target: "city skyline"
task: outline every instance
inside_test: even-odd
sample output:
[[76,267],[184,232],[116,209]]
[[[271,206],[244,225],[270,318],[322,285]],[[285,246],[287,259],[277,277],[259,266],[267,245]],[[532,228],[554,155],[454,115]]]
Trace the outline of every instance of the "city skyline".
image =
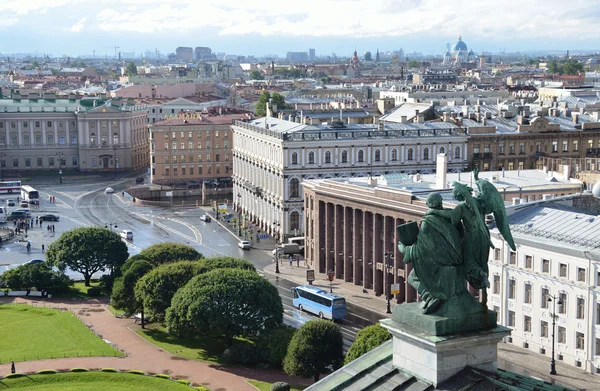
[[405,53],[443,54],[447,42],[454,43],[458,35],[476,52],[524,52],[536,50],[597,50],[600,37],[600,12],[594,4],[580,0],[572,1],[567,9],[558,0],[524,3],[511,0],[504,2],[501,9],[491,1],[452,4],[436,0],[409,1],[405,0],[379,0],[367,3],[354,0],[329,0],[300,2],[291,9],[284,3],[261,0],[242,5],[228,0],[208,0],[196,3],[182,0],[165,3],[157,0],[124,0],[116,7],[114,3],[103,0],[90,3],[79,0],[36,0],[25,3],[15,0],[0,2],[0,11],[5,17],[0,33],[6,37],[0,46],[1,53],[33,53],[59,55],[86,55],[95,51],[97,57],[114,56],[116,45],[120,52],[133,52],[137,55],[156,48],[164,55],[175,51],[178,46],[209,46],[216,52],[261,56],[271,54],[282,56],[288,51],[308,51],[309,47],[315,48],[318,56],[335,54],[345,57],[356,49],[361,53],[374,50],[389,51],[404,48]]

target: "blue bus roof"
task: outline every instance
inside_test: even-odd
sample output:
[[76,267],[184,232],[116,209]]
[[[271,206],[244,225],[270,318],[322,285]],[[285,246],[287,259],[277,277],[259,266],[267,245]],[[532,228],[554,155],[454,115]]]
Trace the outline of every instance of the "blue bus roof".
[[335,294],[330,293],[323,289],[318,287],[312,286],[308,285],[310,286],[299,286],[295,287],[298,289],[302,289],[317,294],[333,299],[344,298],[343,296]]

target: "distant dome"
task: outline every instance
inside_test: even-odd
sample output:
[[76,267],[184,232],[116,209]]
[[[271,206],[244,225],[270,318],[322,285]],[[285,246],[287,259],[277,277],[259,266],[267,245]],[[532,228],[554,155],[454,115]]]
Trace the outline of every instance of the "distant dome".
[[471,51],[469,51],[468,55],[471,56],[475,56],[475,54],[472,49]]
[[467,46],[462,40],[461,35],[460,37],[459,35],[458,40],[455,44],[452,49],[452,51],[456,52],[460,50],[468,51],[467,50]]
[[599,182],[595,184],[592,189],[592,193],[594,196],[595,197],[600,198],[600,182]]

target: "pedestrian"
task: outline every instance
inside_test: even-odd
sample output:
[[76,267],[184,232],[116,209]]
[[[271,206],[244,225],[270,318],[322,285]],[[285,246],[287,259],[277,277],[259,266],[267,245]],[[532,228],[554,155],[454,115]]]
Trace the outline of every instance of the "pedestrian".
[[13,223],[16,228],[17,223],[16,219],[15,221],[14,219]]
[[55,231],[55,226],[53,223],[52,228],[52,233],[56,232]]
[[26,227],[25,225],[25,234],[29,233],[28,232],[28,223]]
[[41,249],[42,247],[42,253],[45,253],[45,244],[42,244]]
[[31,217],[31,222],[30,227],[34,228],[33,227],[34,223],[34,219],[32,218]]
[[47,230],[49,233],[50,229],[51,229],[49,223],[47,226]]
[[14,374],[16,372],[15,365],[14,361],[11,361],[11,373]]
[[293,256],[291,255],[290,254],[289,259],[290,267],[294,266],[293,265]]
[[39,223],[39,217],[36,217],[35,222],[36,220],[36,225],[40,224]]

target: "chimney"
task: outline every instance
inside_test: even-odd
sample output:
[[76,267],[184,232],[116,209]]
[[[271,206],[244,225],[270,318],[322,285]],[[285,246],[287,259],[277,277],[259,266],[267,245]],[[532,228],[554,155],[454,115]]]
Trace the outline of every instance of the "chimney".
[[572,121],[574,124],[578,124],[579,114],[577,113],[572,113]]
[[447,162],[448,158],[446,154],[441,153],[437,155],[436,168],[436,189],[442,189],[446,188],[447,174]]
[[443,112],[443,122],[449,122],[449,117],[447,112]]
[[407,121],[407,116],[401,116],[401,123],[406,123]]
[[384,129],[384,121],[378,121],[378,131],[383,131]]

